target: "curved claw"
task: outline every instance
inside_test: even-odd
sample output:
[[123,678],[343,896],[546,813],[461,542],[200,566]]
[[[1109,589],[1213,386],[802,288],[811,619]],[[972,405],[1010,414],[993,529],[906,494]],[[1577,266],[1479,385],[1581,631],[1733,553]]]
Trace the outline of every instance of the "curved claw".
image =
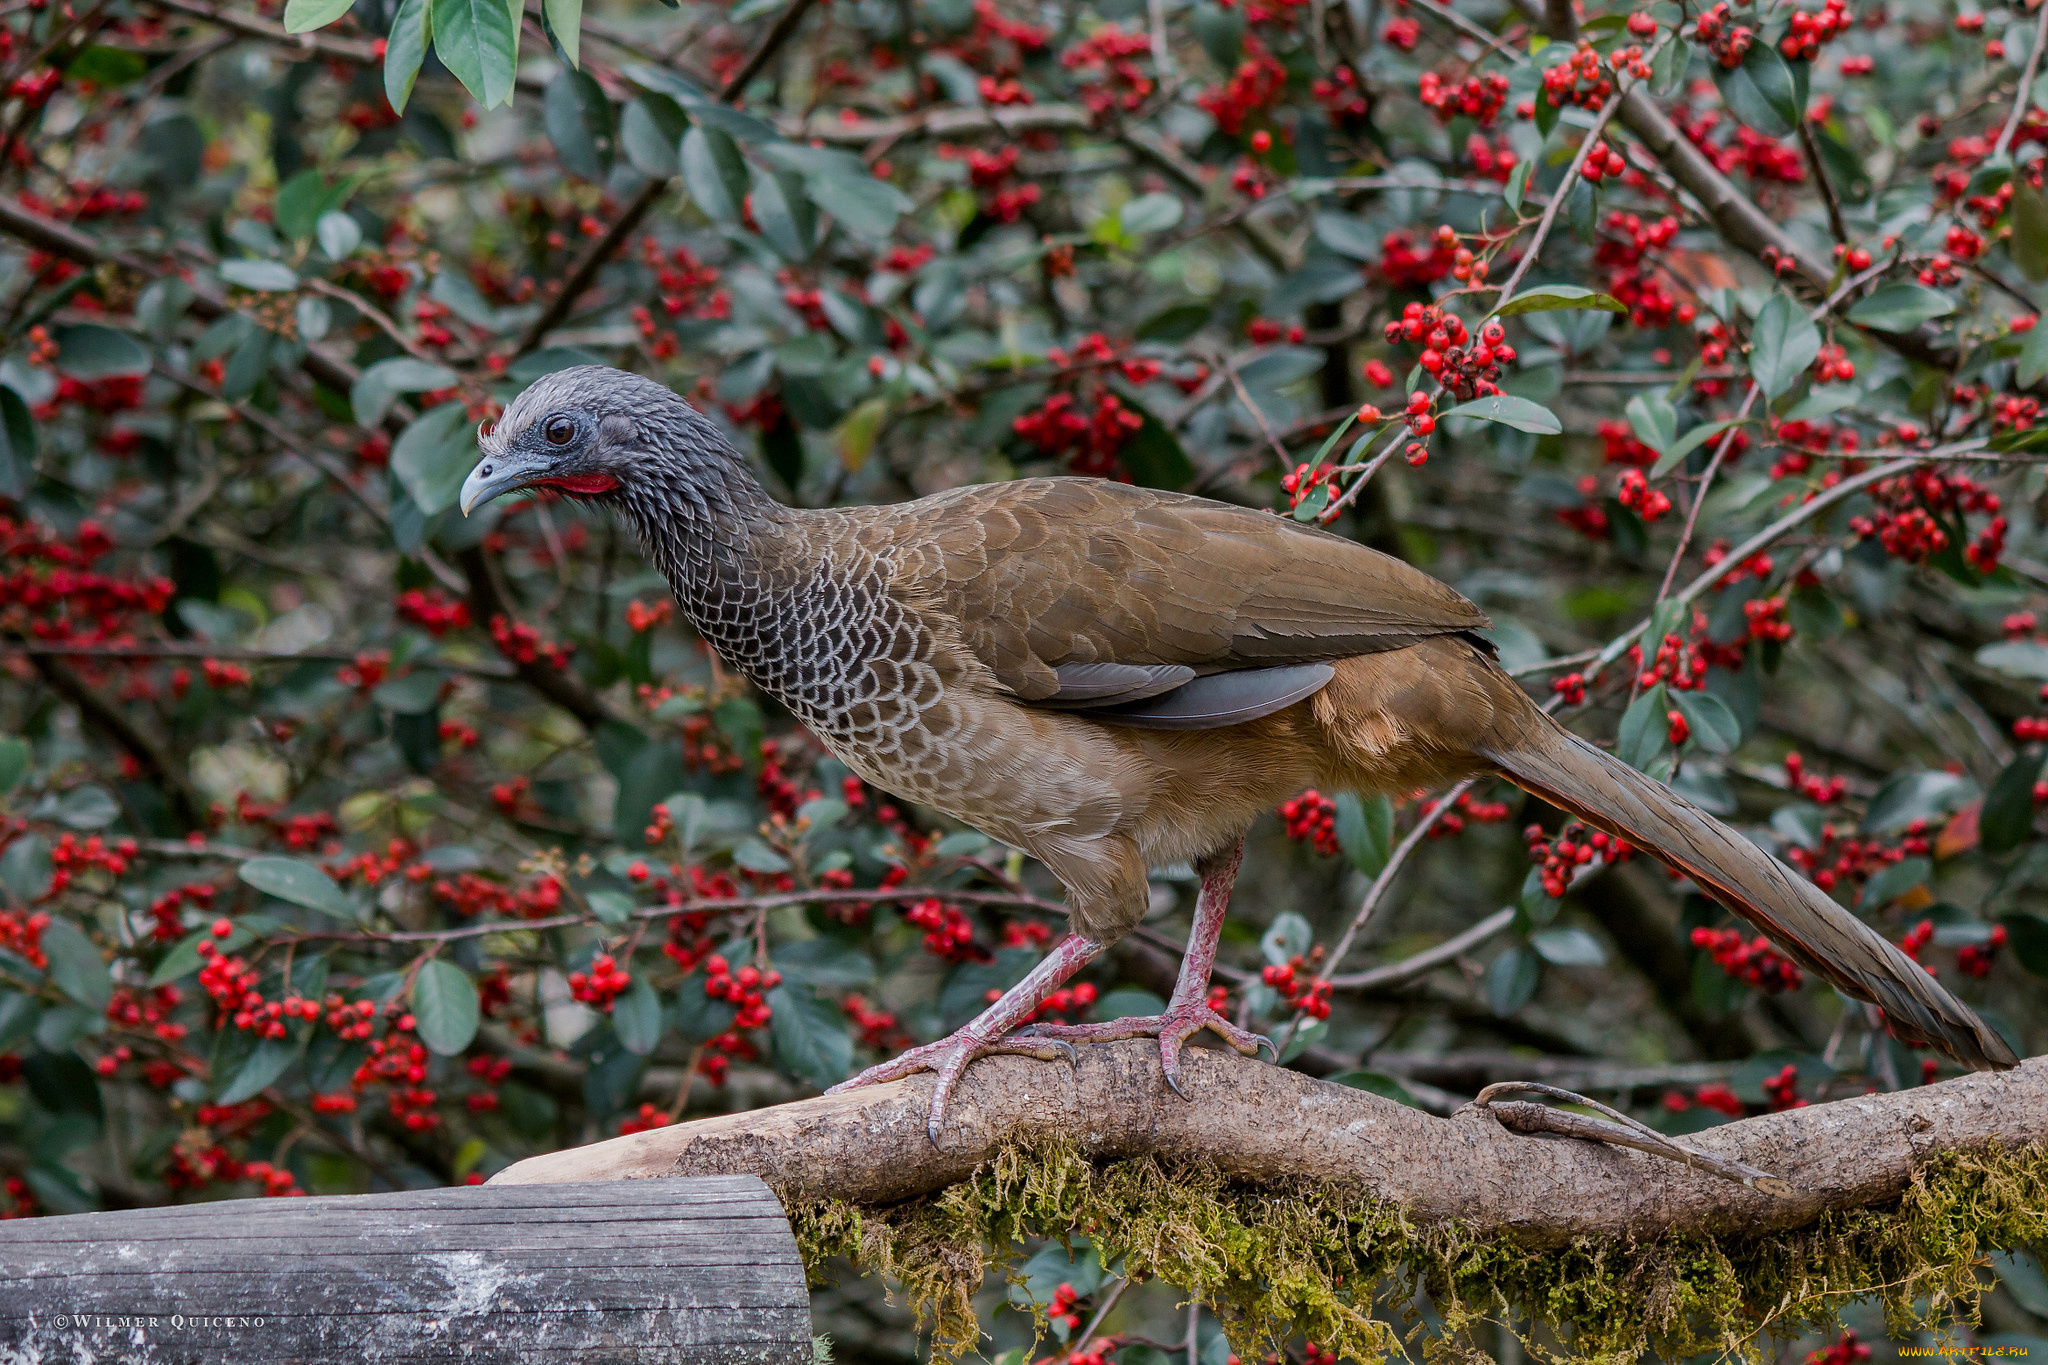
[[1252,1040],[1256,1046],[1252,1055],[1256,1058],[1258,1049],[1262,1048],[1269,1054],[1273,1063],[1278,1064],[1279,1060],[1278,1051],[1273,1041],[1269,1036],[1262,1034],[1253,1034]]
[[980,1057],[998,1054],[1025,1055],[1049,1062],[1063,1058],[1072,1066],[1079,1058],[1073,1047],[1062,1039],[1020,1037],[992,1038],[971,1031],[971,1025],[939,1041],[912,1048],[893,1059],[870,1068],[830,1088],[824,1093],[835,1094],[903,1078],[921,1071],[932,1071],[936,1077],[928,1108],[927,1136],[934,1146],[938,1146],[946,1108],[955,1087],[969,1064]]

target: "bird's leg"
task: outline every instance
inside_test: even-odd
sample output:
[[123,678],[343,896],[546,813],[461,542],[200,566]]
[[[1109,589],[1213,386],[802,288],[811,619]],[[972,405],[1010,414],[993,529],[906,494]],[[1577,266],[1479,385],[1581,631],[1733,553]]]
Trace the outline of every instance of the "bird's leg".
[[1062,1056],[1073,1062],[1075,1050],[1064,1040],[1005,1035],[1035,1012],[1042,1002],[1104,949],[1102,944],[1071,934],[1038,963],[1026,977],[970,1022],[944,1039],[907,1050],[895,1059],[871,1068],[827,1091],[833,1093],[892,1080],[926,1069],[938,1075],[929,1105],[928,1137],[936,1145],[948,1099],[969,1062],[990,1054],[1022,1054],[1049,1061]]
[[1242,859],[1241,838],[1228,852],[1204,860],[1199,867],[1201,882],[1188,943],[1172,996],[1163,1015],[1120,1019],[1084,1025],[1034,1024],[1017,1036],[1075,1042],[1098,1042],[1156,1035],[1166,1080],[1181,1095],[1179,1059],[1183,1042],[1204,1028],[1213,1030],[1238,1052],[1255,1056],[1261,1046],[1278,1056],[1270,1039],[1235,1026],[1207,1004],[1208,988],[1232,887]]

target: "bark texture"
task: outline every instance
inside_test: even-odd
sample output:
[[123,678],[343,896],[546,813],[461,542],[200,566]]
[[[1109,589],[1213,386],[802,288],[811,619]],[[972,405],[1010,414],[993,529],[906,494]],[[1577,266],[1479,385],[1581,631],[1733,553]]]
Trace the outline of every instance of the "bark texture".
[[1857,1097],[1732,1123],[1686,1139],[1700,1150],[1762,1168],[1788,1181],[1797,1194],[1779,1199],[1640,1153],[1579,1141],[1517,1136],[1483,1113],[1467,1111],[1446,1119],[1230,1053],[1194,1048],[1184,1056],[1186,1102],[1164,1086],[1154,1044],[1140,1040],[1083,1047],[1077,1066],[998,1056],[972,1065],[953,1099],[940,1145],[925,1138],[929,1076],[621,1137],[516,1163],[492,1178],[493,1186],[740,1173],[758,1174],[786,1200],[830,1198],[875,1205],[904,1200],[960,1182],[1010,1143],[1065,1140],[1098,1161],[1154,1154],[1207,1160],[1233,1180],[1305,1178],[1350,1184],[1399,1206],[1411,1219],[1508,1234],[1533,1247],[1593,1236],[1640,1238],[1663,1233],[1759,1234],[1804,1225],[1826,1210],[1865,1207],[1899,1196],[1918,1168],[1942,1153],[1998,1143],[2017,1148],[2048,1142],[2048,1059],[1891,1094]]

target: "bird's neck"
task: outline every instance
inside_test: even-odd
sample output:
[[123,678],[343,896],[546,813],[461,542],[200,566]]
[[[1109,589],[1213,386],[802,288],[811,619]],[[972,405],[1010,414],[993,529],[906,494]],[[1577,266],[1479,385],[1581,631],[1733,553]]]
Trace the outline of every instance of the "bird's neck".
[[655,474],[633,487],[624,504],[653,562],[669,582],[677,602],[698,633],[728,663],[768,690],[780,693],[788,686],[776,662],[787,655],[776,639],[814,572],[813,549],[805,523],[816,515],[781,505],[766,491],[736,452],[721,452],[725,457]]

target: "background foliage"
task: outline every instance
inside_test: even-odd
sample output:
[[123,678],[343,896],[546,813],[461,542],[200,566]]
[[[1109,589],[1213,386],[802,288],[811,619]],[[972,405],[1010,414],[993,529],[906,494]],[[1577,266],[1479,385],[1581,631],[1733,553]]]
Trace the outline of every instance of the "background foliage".
[[[1490,609],[1503,660],[1582,729],[1753,832],[1898,941],[2029,1052],[2048,1038],[2048,841],[2039,837],[2048,653],[2034,614],[2048,577],[2038,401],[2048,350],[2034,304],[2048,271],[2038,60],[2048,13],[1911,0],[1534,11],[1525,0],[752,0],[676,8],[489,0],[29,0],[2,7],[0,448],[0,1210],[11,1216],[180,1200],[471,1182],[525,1154],[800,1095],[964,1020],[1063,933],[1057,887],[1034,864],[863,786],[697,643],[617,526],[556,499],[453,513],[476,427],[539,373],[592,359],[643,369],[697,398],[799,503],[887,501],[966,482],[1064,470],[1194,490],[1325,523],[1430,568]],[[1942,1075],[1696,894],[1506,787],[1360,801],[1305,793],[1257,831],[1217,979],[1229,1009],[1277,1034],[1286,1063],[1442,1112],[1493,1078],[1540,1078],[1594,1093],[1671,1129]],[[1223,1361],[1213,1323],[1095,1263],[1042,1251],[986,1302],[992,1356]],[[1153,919],[1050,1007],[1067,1019],[1150,1012],[1170,982],[1193,882],[1160,868]],[[917,1343],[875,1284],[853,1279],[819,1299],[843,1359],[908,1360]],[[1985,1331],[2048,1351],[2048,1280],[2023,1252],[1985,1305]]]

